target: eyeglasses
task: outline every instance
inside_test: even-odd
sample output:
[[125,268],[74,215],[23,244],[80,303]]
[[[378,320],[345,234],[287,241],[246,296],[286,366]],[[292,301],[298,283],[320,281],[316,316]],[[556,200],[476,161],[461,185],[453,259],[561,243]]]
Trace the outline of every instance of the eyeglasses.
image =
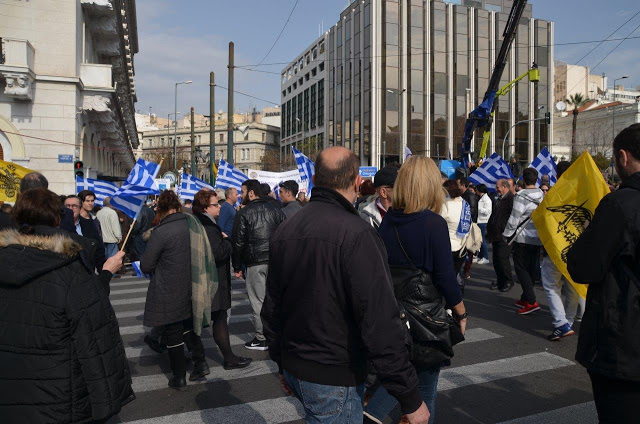
[[81,207],[78,205],[73,204],[71,205],[65,205],[66,208],[73,209],[78,209]]
[[543,190],[541,191],[545,193],[549,191],[549,189],[540,189]]
[[220,207],[220,204],[218,203],[211,203],[213,204],[209,204],[209,207],[213,206],[216,207]]

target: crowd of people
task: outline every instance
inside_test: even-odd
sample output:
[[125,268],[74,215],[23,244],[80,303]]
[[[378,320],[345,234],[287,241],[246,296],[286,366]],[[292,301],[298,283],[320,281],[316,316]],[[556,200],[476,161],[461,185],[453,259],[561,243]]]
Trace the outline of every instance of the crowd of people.
[[[490,288],[506,293],[519,283],[523,291],[516,303],[520,316],[540,311],[533,284],[540,280],[553,318],[550,341],[574,335],[573,324],[582,319],[576,359],[588,369],[600,422],[628,422],[640,397],[640,273],[640,123],[623,130],[612,144],[621,186],[603,199],[584,232],[568,252],[567,265],[574,282],[590,284],[586,303],[546,254],[531,216],[551,186],[534,168],[521,169],[521,180],[503,179],[496,182],[495,192],[462,178],[447,178],[430,157],[412,156],[401,166],[392,164],[379,170],[372,181],[359,177],[359,158],[346,148],[328,147],[316,157],[313,194],[308,202],[295,181],[281,182],[277,201],[269,186],[253,179],[243,182],[240,193],[235,189],[198,191],[192,201],[182,203],[172,190],[148,201],[133,224],[105,199],[101,208],[95,205],[96,195],[88,190],[62,198],[49,190],[45,176],[34,172],[23,177],[16,206],[3,205],[0,214],[0,308],[10,317],[0,335],[0,412],[7,422],[67,422],[106,421],[135,398],[123,344],[109,297],[109,283],[123,267],[125,255],[150,277],[144,313],[145,343],[158,354],[168,353],[172,375],[167,386],[180,392],[188,389],[185,346],[193,361],[188,381],[203,380],[210,372],[201,338],[209,330],[222,354],[224,370],[248,367],[252,362],[231,349],[228,324],[232,278],[244,279],[253,315],[254,336],[243,347],[267,352],[278,365],[281,388],[301,401],[308,422],[382,422],[398,404],[408,423],[434,423],[439,371],[450,364],[455,345],[463,340],[469,319],[463,295],[473,264],[493,265],[496,277]],[[569,168],[570,162],[557,164],[558,179]]]

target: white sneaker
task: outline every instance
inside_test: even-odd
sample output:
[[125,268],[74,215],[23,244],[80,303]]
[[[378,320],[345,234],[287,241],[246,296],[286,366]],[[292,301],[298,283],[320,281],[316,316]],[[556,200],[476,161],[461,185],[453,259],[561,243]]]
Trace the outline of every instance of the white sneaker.
[[485,258],[481,258],[481,259],[477,261],[477,264],[481,265],[485,265],[490,263],[490,261],[489,260]]
[[472,260],[473,263],[478,263],[479,259],[478,258],[474,256]]

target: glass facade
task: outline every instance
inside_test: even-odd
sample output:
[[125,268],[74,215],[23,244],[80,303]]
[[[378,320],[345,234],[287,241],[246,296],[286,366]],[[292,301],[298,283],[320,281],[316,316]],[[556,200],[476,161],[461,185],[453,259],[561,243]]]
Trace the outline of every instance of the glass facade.
[[[290,69],[306,72],[313,64],[293,62],[281,74],[283,78],[282,90],[291,100],[283,101],[283,137],[292,137],[302,130],[295,118],[302,116],[306,131],[317,129],[323,134],[312,139],[325,147],[339,145],[350,149],[360,157],[362,164],[378,165],[401,160],[405,144],[414,154],[423,154],[442,159],[459,157],[466,117],[482,100],[487,89],[496,56],[501,46],[503,33],[512,4],[511,0],[469,0],[453,1],[431,0],[357,0],[342,11],[339,21],[324,35],[324,76],[311,79],[312,86],[288,95],[288,88],[295,79],[289,79]],[[532,7],[528,4],[522,19],[500,83],[500,88],[529,69],[534,61],[540,68],[540,82],[534,85],[525,78],[509,93],[497,99],[493,137],[496,144],[488,149],[501,152],[502,143],[510,128],[518,121],[536,118],[540,106],[540,117],[549,109],[552,88],[548,86],[553,60],[550,45],[552,24],[539,20],[532,21]],[[517,153],[523,161],[531,160],[538,150],[537,139],[542,147],[549,145],[550,129],[546,124],[524,123],[517,126],[510,134],[511,151]],[[479,129],[474,136],[473,151],[479,152],[483,136]]]

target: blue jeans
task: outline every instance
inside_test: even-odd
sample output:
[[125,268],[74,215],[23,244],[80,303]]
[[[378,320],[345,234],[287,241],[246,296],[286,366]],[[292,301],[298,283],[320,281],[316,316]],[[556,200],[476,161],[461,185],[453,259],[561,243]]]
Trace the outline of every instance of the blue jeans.
[[306,423],[314,424],[325,423],[354,423],[361,424],[363,420],[364,384],[353,387],[331,386],[307,382],[299,379],[284,370],[283,374],[289,387],[302,404],[306,414]]
[[[421,394],[422,398],[430,412],[430,418],[429,423],[433,424],[435,415],[435,402],[437,395],[437,389],[440,367],[435,367],[430,369],[417,372],[419,383],[418,387]],[[367,414],[372,416],[381,421],[393,410],[398,403],[396,399],[389,394],[382,385],[372,396],[366,408],[364,409]]]
[[118,244],[116,243],[104,243],[105,249],[105,255],[107,259],[114,256],[118,251]]
[[488,256],[488,246],[486,240],[486,236],[487,224],[485,223],[483,224],[478,224],[479,229],[480,228],[482,236],[482,242],[478,256],[479,256],[479,258],[489,259]]

